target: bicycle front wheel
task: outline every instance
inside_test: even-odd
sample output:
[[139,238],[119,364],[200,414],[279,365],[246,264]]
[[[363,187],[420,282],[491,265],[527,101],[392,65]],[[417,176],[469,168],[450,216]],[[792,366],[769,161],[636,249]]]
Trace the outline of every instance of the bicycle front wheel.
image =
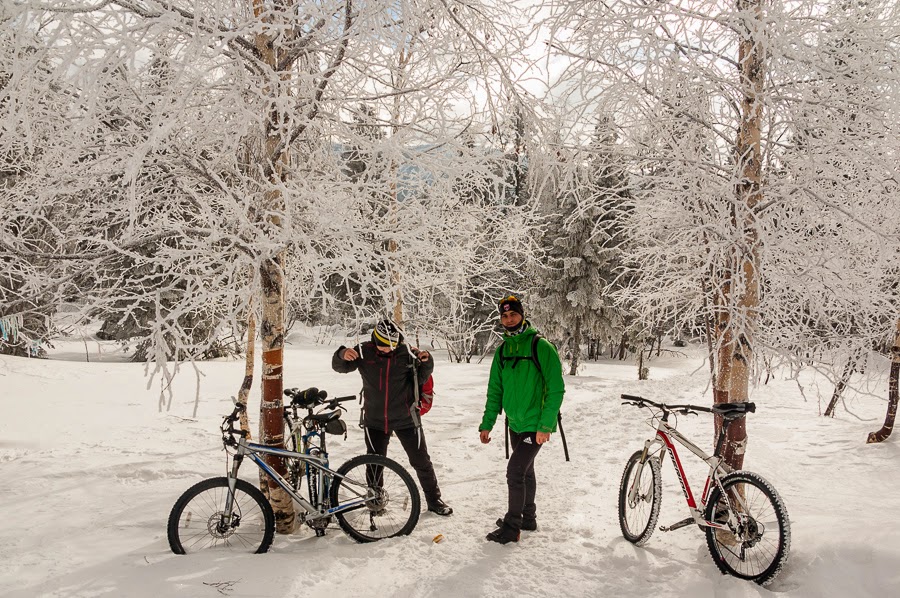
[[229,494],[228,479],[224,477],[203,480],[190,488],[176,501],[169,516],[167,529],[170,548],[176,554],[187,554],[209,549],[255,553],[265,553],[273,541],[275,527],[274,515],[271,505],[262,492],[247,481],[238,479],[235,486],[233,512],[228,520],[224,516],[226,498]]
[[712,491],[706,508],[705,517],[707,521],[730,524],[728,529],[706,528],[707,543],[712,559],[723,573],[764,585],[773,579],[784,565],[788,556],[790,540],[789,519],[785,508],[778,494],[766,480],[757,474],[745,471],[735,471],[722,478],[721,488],[717,487]]
[[662,492],[660,463],[657,458],[650,456],[641,464],[642,451],[637,451],[628,460],[621,481],[618,504],[620,527],[623,535],[628,541],[640,546],[646,543],[653,533],[659,514]]
[[333,507],[353,505],[350,509],[336,513],[336,517],[342,530],[359,543],[371,542],[390,537],[410,534],[417,524],[420,515],[421,501],[418,490],[410,474],[395,461],[379,455],[369,454],[353,458],[339,467],[331,488],[331,503]]

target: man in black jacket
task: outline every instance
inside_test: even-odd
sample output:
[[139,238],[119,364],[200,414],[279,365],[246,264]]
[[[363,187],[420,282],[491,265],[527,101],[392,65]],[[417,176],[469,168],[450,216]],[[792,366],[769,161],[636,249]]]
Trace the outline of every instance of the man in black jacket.
[[339,373],[348,373],[358,369],[363,380],[363,419],[367,452],[386,456],[391,433],[396,434],[408,456],[410,464],[416,472],[426,498],[428,510],[447,517],[454,511],[443,501],[432,463],[428,452],[424,434],[415,405],[415,385],[411,368],[416,367],[417,379],[421,385],[431,374],[435,366],[428,352],[410,349],[403,341],[403,337],[396,325],[389,320],[383,320],[376,325],[371,341],[349,348],[342,346],[333,355],[332,368]]

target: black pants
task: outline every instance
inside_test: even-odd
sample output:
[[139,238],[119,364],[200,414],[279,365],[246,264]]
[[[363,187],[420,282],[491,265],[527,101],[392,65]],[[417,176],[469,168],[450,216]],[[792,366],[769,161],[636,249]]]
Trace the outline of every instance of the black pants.
[[532,520],[536,518],[536,507],[535,503],[536,487],[536,478],[534,470],[534,461],[541,447],[536,441],[536,432],[517,433],[509,430],[510,442],[512,451],[507,468],[507,481],[509,494],[507,514],[504,518],[505,523],[516,529],[521,529],[523,518]]
[[[427,502],[432,503],[440,498],[441,494],[432,462],[429,456],[423,429],[421,431],[421,444],[419,444],[419,436],[415,428],[393,430],[407,454],[410,464],[416,473]],[[382,429],[367,427],[365,433],[367,452],[371,454],[387,455],[387,449],[390,439],[390,433],[385,434]]]

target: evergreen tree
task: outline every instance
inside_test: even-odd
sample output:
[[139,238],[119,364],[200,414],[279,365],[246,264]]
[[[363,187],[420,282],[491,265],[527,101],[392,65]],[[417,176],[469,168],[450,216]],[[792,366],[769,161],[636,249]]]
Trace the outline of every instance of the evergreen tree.
[[576,375],[581,358],[582,345],[586,340],[600,338],[609,343],[623,334],[626,321],[624,309],[614,304],[612,293],[619,284],[620,248],[624,240],[621,222],[627,211],[628,179],[625,170],[616,156],[616,138],[613,120],[605,115],[598,121],[586,160],[577,155],[567,157],[562,148],[555,152],[561,162],[553,165],[543,198],[548,217],[543,246],[545,250],[544,262],[536,273],[535,311],[539,314],[542,330],[551,337],[563,340],[570,360],[570,375]]

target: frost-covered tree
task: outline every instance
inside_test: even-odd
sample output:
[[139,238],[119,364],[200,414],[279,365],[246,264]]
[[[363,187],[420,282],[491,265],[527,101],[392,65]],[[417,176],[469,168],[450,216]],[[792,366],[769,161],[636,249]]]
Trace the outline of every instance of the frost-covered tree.
[[615,304],[612,294],[619,284],[620,248],[624,240],[621,223],[627,212],[628,180],[623,166],[617,157],[615,126],[611,118],[602,115],[595,127],[590,145],[585,151],[570,151],[558,144],[548,150],[549,169],[539,188],[547,222],[542,244],[544,252],[535,274],[535,310],[540,319],[543,332],[564,343],[570,364],[570,375],[576,375],[581,359],[582,345],[586,339],[600,339],[609,344],[625,333],[625,310]]
[[[286,296],[327,308],[335,302],[326,283],[335,275],[352,282],[360,296],[382,298],[429,288],[453,265],[474,263],[472,246],[460,242],[483,217],[485,206],[462,206],[452,192],[456,180],[491,170],[482,151],[454,152],[467,120],[483,119],[485,82],[510,83],[510,54],[519,44],[507,9],[488,4],[400,1],[120,0],[73,2],[23,0],[8,21],[18,33],[6,65],[4,130],[24,131],[35,122],[52,122],[40,157],[11,188],[4,189],[3,208],[46,229],[38,244],[29,227],[3,228],[0,250],[22,273],[4,310],[10,315],[76,302],[83,316],[112,313],[122,324],[136,314],[147,321],[148,357],[165,377],[173,374],[169,358],[198,355],[229,330],[243,324],[252,303],[259,316],[263,368],[260,442],[280,444]],[[340,149],[354,138],[351,113],[362,102],[373,106],[391,134],[369,143],[372,154],[388,159],[387,177],[360,183],[345,175]],[[281,532],[294,527],[289,500],[270,487]],[[359,208],[373,198],[391,199],[385,219]],[[25,33],[42,40],[33,57],[22,49]],[[34,102],[43,94],[52,96],[61,106],[53,111]],[[398,80],[391,79],[395,57],[409,57]],[[385,272],[401,272],[400,280],[379,276],[379,263]],[[50,66],[45,74],[32,68],[38,60]],[[417,35],[417,52],[403,54]],[[197,313],[207,329],[196,335]]]
[[[503,151],[504,141],[499,135],[481,149],[490,167],[477,178],[461,172],[452,190],[462,204],[472,209],[481,206],[475,218],[469,222],[471,232],[459,241],[469,249],[471,258],[466,262],[454,262],[451,275],[434,286],[430,310],[421,312],[420,318],[428,322],[428,327],[444,338],[451,360],[469,362],[475,355],[483,355],[498,340],[493,332],[497,322],[496,301],[512,289],[520,287],[525,273],[522,265],[529,261],[528,253],[537,229],[537,221],[531,208],[516,200],[515,173],[518,163]],[[479,147],[471,140],[465,144],[469,152]],[[448,256],[453,254],[453,247],[447,246]]]
[[[554,49],[571,64],[559,79],[559,96],[571,105],[614,105],[624,145],[639,151],[646,126],[672,133],[690,123],[704,141],[702,151],[684,137],[630,166],[635,208],[627,231],[635,241],[630,257],[642,272],[628,294],[647,321],[664,321],[674,313],[683,322],[708,323],[714,359],[715,402],[746,400],[758,355],[783,356],[818,355],[817,364],[829,367],[835,353],[885,340],[898,311],[896,291],[889,282],[898,245],[897,210],[887,207],[895,197],[897,143],[897,61],[898,5],[893,1],[840,2],[737,0],[727,3],[685,0],[660,4],[565,2],[556,4]],[[794,157],[790,169],[783,166],[793,132],[814,121],[821,144],[819,152],[801,151],[812,167],[800,176]],[[855,320],[858,334],[845,339],[841,325],[825,335],[808,333],[810,322],[831,322],[831,311],[844,311],[843,321]],[[735,425],[725,453],[732,466],[741,464],[746,432]],[[660,165],[695,183],[662,185],[645,179]],[[829,181],[835,184],[831,194],[820,191]],[[684,97],[702,98],[702,102],[684,103]]]
[[40,205],[37,201],[27,206],[16,201],[17,197],[30,194],[34,180],[40,177],[44,163],[55,160],[53,140],[65,123],[62,118],[67,102],[54,82],[53,65],[47,60],[45,44],[38,33],[43,22],[28,23],[24,17],[25,10],[19,6],[4,3],[0,8],[0,211],[3,215],[0,225],[0,239],[19,239],[15,252],[8,243],[0,243],[0,316],[3,322],[3,332],[0,336],[0,353],[24,356],[41,356],[52,335],[50,320],[58,307],[46,299],[53,294],[54,273],[65,271],[65,265],[46,254],[61,242],[55,220],[68,218],[70,211],[65,205]]

